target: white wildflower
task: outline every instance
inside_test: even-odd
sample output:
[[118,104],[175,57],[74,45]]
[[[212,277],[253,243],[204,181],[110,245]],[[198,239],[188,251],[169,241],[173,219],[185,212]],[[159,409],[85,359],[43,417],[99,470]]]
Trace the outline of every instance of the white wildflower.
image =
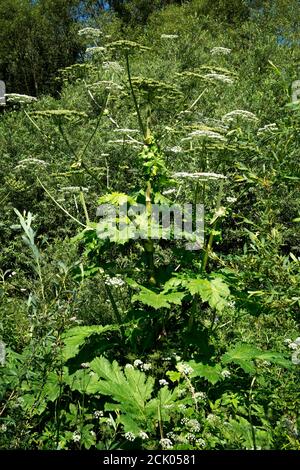
[[175,178],[183,178],[202,179],[226,179],[228,178],[224,175],[215,173],[197,172],[192,173],[184,172],[178,172],[171,175]]
[[46,166],[50,164],[46,162],[45,161],[34,158],[27,158],[19,161],[17,166],[15,167],[18,168],[24,166],[26,166],[26,164],[34,164],[42,166]]
[[178,407],[178,409],[183,410],[185,410],[186,409],[186,405],[182,404],[179,404]]
[[168,381],[167,381],[164,379],[160,379],[159,382],[160,386],[168,386]]
[[131,441],[129,442],[133,442],[135,439],[135,435],[131,432],[126,432],[124,436],[126,440]]
[[73,434],[72,438],[74,442],[80,442],[81,438],[81,436],[79,432],[77,431],[76,430]]
[[105,70],[107,70],[118,73],[118,72],[122,72],[124,69],[118,62],[110,61],[106,61],[105,63],[104,61],[102,65]]
[[7,430],[7,426],[4,424],[3,423],[0,427],[0,431],[2,432],[6,432]]
[[164,448],[168,449],[172,448],[173,444],[171,440],[167,438],[164,438],[160,440],[160,444],[162,448]]
[[172,189],[171,189],[163,191],[164,192],[161,194],[166,195],[172,194],[176,192],[176,189],[174,188]]
[[86,362],[88,363],[81,363],[81,367],[84,368],[89,368],[90,367],[90,363]]
[[200,438],[196,439],[195,443],[200,447],[202,447],[202,448],[206,446],[206,443],[204,439]]
[[123,128],[120,128],[116,129],[112,132],[128,133],[137,133],[140,131],[137,129]]
[[183,149],[179,146],[175,146],[173,147],[169,147],[165,150],[172,152],[173,153],[182,153],[183,151]]
[[100,37],[103,33],[98,29],[90,27],[86,27],[78,31],[78,35],[81,36],[85,36],[91,38],[96,38]]
[[182,418],[180,422],[182,425],[186,425],[189,421],[189,419],[187,418]]
[[97,410],[95,412],[94,410],[94,414],[93,412],[95,418],[98,419],[101,417],[105,416],[104,415],[103,411]]
[[191,433],[187,433],[186,435],[186,439],[189,441],[194,441],[196,438],[195,434]]
[[224,369],[221,373],[221,376],[224,378],[228,378],[232,375],[231,374],[228,370]]
[[144,363],[141,367],[141,368],[143,371],[147,371],[151,369],[152,369],[152,365],[149,363]]
[[293,352],[292,356],[292,360],[291,358],[293,364],[298,365],[300,364],[300,348],[297,349],[297,350]]
[[277,131],[278,129],[276,123],[271,123],[273,124],[268,124],[258,129],[257,133],[258,135],[263,134],[267,132]]
[[219,140],[225,142],[226,142],[226,138],[219,133],[208,129],[200,129],[192,132],[188,135],[188,137],[182,139],[182,141],[189,140],[191,140],[195,138],[207,138]]
[[125,366],[125,369],[134,369],[134,366],[131,364],[127,363]]
[[284,340],[284,343],[288,345],[293,341],[289,338],[288,338]]
[[225,55],[227,55],[231,53],[232,49],[224,47],[213,47],[210,51],[211,54],[214,55],[220,54]]
[[94,47],[90,47],[86,49],[86,53],[89,54],[93,55],[96,54],[104,52],[106,50],[105,47],[100,46],[96,46]]
[[245,110],[241,110],[239,109],[230,112],[224,115],[222,118],[223,121],[235,121],[233,120],[237,117],[239,117],[252,121],[257,121],[258,119],[255,115],[254,113]]
[[135,368],[141,367],[143,364],[143,363],[140,359],[136,359],[133,364]]
[[6,94],[5,97],[8,102],[17,103],[21,103],[25,104],[37,101],[37,98],[29,95],[14,93],[9,93],[11,94]]
[[145,431],[140,431],[139,436],[142,440],[145,440],[149,438],[147,434],[148,433],[143,432]]
[[193,370],[189,365],[181,363],[182,364],[178,364],[177,367],[178,371],[184,374],[185,375],[190,375],[193,371]]
[[287,346],[291,349],[296,350],[298,349],[298,345],[294,342],[292,342]]
[[189,419],[187,423],[187,427],[193,432],[199,432],[201,429],[201,424],[195,419]]
[[194,394],[194,398],[197,400],[204,400],[208,397],[207,396],[205,392],[197,392]]
[[216,421],[217,418],[216,417],[214,414],[210,413],[211,414],[208,414],[206,418],[208,422],[212,423]]
[[161,39],[177,39],[178,37],[178,35],[174,34],[162,34],[161,37]]
[[105,280],[105,284],[110,286],[119,287],[123,286],[126,283],[119,277],[112,277],[106,276]]
[[235,197],[227,197],[226,200],[228,203],[233,203],[237,201],[237,198]]
[[211,73],[205,74],[204,77],[205,78],[212,80],[214,80],[221,81],[221,82],[230,84],[234,83],[234,80],[231,78],[224,74],[221,74],[213,72]]

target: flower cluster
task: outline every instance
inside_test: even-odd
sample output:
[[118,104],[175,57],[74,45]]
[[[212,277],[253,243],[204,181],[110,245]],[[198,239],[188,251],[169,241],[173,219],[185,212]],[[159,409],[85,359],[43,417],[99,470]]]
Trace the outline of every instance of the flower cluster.
[[298,365],[300,364],[300,337],[298,337],[293,341],[290,339],[286,339],[285,342],[291,350],[293,350],[292,356],[291,359],[293,364]]
[[238,109],[230,112],[224,115],[222,119],[224,120],[222,121],[226,121],[230,122],[236,120],[234,119],[238,117],[251,121],[256,121],[259,119],[253,113],[249,111],[243,110]]
[[90,27],[86,27],[78,31],[78,35],[81,36],[94,39],[99,38],[102,34],[102,32],[98,29]]
[[191,140],[195,138],[206,138],[215,139],[221,141],[225,141],[226,143],[226,138],[219,133],[208,129],[199,129],[201,130],[196,130],[192,132],[188,135],[188,137],[182,139],[182,141],[187,140]]
[[271,123],[273,124],[268,124],[258,129],[257,134],[259,135],[272,132],[273,131],[277,131],[278,129],[276,123]]
[[120,287],[124,285],[125,283],[119,276],[113,277],[109,277],[108,275],[106,276],[105,277],[105,284],[111,286],[116,287]]
[[230,84],[234,83],[234,80],[228,76],[224,74],[221,74],[213,72],[214,73],[209,73],[205,75],[204,74],[204,78],[208,78],[206,79],[221,81],[221,82]]
[[98,419],[101,417],[105,416],[104,415],[103,411],[96,410],[95,412],[94,410],[94,414],[93,412],[95,418]]
[[231,375],[231,373],[227,370],[225,369],[221,371],[221,375],[225,380],[225,378],[229,378]]
[[160,379],[159,381],[159,385],[163,387],[164,386],[168,386],[168,381],[167,381],[164,379]]
[[168,449],[172,448],[173,444],[171,440],[167,438],[164,438],[160,440],[160,444],[162,448]]
[[147,371],[151,369],[152,367],[153,366],[149,363],[142,363],[144,362],[139,359],[136,359],[133,364],[135,368],[138,368],[143,371]]
[[177,366],[177,370],[183,374],[185,375],[189,375],[195,370],[188,365],[183,363],[179,363]]
[[79,432],[77,431],[76,430],[73,434],[72,438],[74,442],[80,442],[81,438],[81,436]]
[[212,55],[223,54],[221,55],[226,55],[230,54],[232,50],[230,48],[222,47],[215,47],[211,49],[210,52]]
[[135,435],[131,432],[126,432],[124,436],[126,440],[131,441],[129,442],[133,442],[135,439]]

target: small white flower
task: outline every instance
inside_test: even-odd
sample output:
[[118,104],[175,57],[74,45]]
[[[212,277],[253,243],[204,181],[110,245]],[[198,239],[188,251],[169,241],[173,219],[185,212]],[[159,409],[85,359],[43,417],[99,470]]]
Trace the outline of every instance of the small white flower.
[[291,349],[296,350],[298,349],[298,345],[294,342],[292,342],[287,346]]
[[223,121],[233,121],[236,117],[240,117],[251,121],[257,121],[258,119],[253,113],[245,110],[241,110],[239,109],[230,112],[224,115],[222,118]]
[[141,367],[142,370],[147,371],[151,369],[152,369],[152,365],[149,363],[144,363]]
[[201,400],[205,400],[207,397],[206,393],[204,392],[197,392],[194,394],[194,398]]
[[237,201],[237,198],[235,197],[227,197],[226,200],[228,203],[233,203]]
[[183,178],[202,179],[227,179],[227,177],[221,174],[214,173],[198,172],[191,173],[183,172],[178,172],[172,175],[175,178]]
[[128,363],[128,364],[125,365],[125,369],[134,369],[134,366],[133,365]]
[[216,54],[226,55],[230,54],[232,50],[230,48],[222,47],[215,47],[211,49],[210,52],[213,55],[218,55]]
[[104,415],[103,411],[97,410],[95,412],[94,410],[94,414],[93,412],[95,418],[98,419],[101,417],[105,416]]
[[295,351],[294,351],[292,355],[292,359],[291,359],[293,364],[298,365],[300,364],[300,349],[299,349]]
[[81,436],[79,432],[77,431],[76,430],[73,434],[72,438],[74,442],[80,442],[81,438]]
[[234,83],[234,80],[231,78],[224,74],[221,74],[213,72],[211,73],[205,74],[204,77],[205,78],[212,80],[214,80],[221,81],[221,82],[230,84]]
[[211,414],[208,414],[206,418],[208,422],[212,424],[213,423],[215,422],[217,418],[216,417],[214,414],[210,413]]
[[168,386],[168,381],[164,380],[166,379],[163,379],[159,380],[160,387],[161,386]]
[[9,93],[11,94],[6,94],[5,97],[6,98],[8,102],[17,103],[25,103],[23,104],[30,103],[38,100],[37,99],[36,97],[35,97],[23,94],[13,93]]
[[257,134],[259,135],[268,132],[277,131],[278,129],[277,125],[274,123],[270,124],[268,124],[264,126],[263,127],[258,129]]
[[232,375],[231,374],[228,370],[224,369],[221,373],[221,376],[224,378],[228,378]]
[[182,404],[179,404],[178,407],[178,409],[183,410],[185,410],[186,409],[186,405]]
[[195,138],[209,138],[218,140],[226,142],[227,139],[219,133],[208,129],[203,129],[201,130],[196,130],[187,135],[189,136],[187,137],[182,139],[182,141],[189,140],[191,140]]
[[201,429],[201,424],[195,419],[191,419],[186,423],[188,428],[193,432],[199,432]]
[[145,440],[149,438],[147,434],[148,433],[143,432],[145,431],[140,431],[139,436],[142,440]]
[[185,364],[179,363],[177,366],[178,371],[185,375],[190,375],[193,371],[193,370],[189,365]]
[[140,359],[136,359],[133,364],[135,368],[141,367],[143,364],[143,363]]
[[7,430],[7,426],[4,424],[3,423],[0,427],[0,431],[2,432],[6,432]]
[[167,150],[173,153],[182,153],[183,151],[183,149],[179,146],[173,146],[175,147],[167,148]]
[[288,338],[284,340],[284,343],[288,345],[289,344],[293,341],[289,338]]
[[81,363],[81,367],[84,368],[89,368],[90,367],[90,363]]
[[177,39],[178,37],[178,35],[174,34],[162,34],[161,37],[161,39]]
[[197,440],[195,441],[198,446],[203,448],[204,447],[206,446],[206,443],[204,439],[200,438],[197,438],[199,439],[195,439]]
[[131,441],[129,442],[133,442],[135,439],[135,435],[131,432],[126,432],[124,436],[126,440]]
[[90,27],[86,27],[78,31],[78,35],[80,36],[84,36],[92,38],[96,38],[100,37],[103,33],[98,29]]
[[173,444],[171,440],[167,438],[164,438],[160,440],[160,443],[161,447],[168,449],[172,448]]
[[119,277],[112,277],[106,276],[105,281],[104,281],[106,285],[117,287],[120,287],[124,285],[126,283]]

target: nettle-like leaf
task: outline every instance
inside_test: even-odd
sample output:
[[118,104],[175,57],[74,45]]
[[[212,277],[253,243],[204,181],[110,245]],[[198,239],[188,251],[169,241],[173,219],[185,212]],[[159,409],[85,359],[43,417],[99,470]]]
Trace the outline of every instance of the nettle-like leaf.
[[119,327],[115,325],[107,325],[105,326],[98,325],[94,326],[80,326],[72,328],[62,335],[62,339],[65,345],[62,352],[64,360],[66,361],[71,358],[76,356],[79,352],[80,347],[85,341],[89,337],[94,334],[101,334],[108,331],[113,331],[118,329]]
[[142,286],[138,286],[140,292],[132,296],[132,302],[138,301],[157,310],[161,308],[171,308],[172,304],[181,305],[181,302],[186,293],[182,292],[174,292],[168,293],[164,292],[156,293],[153,291]]
[[98,201],[99,204],[111,204],[117,206],[121,206],[125,204],[132,205],[136,204],[136,203],[135,199],[128,195],[124,193],[114,192],[113,193],[107,194],[99,198]]
[[212,309],[216,309],[218,311],[222,311],[226,307],[228,303],[228,299],[230,295],[230,291],[226,283],[220,277],[215,277],[210,279],[198,278],[185,278],[178,277],[170,279],[165,285],[164,288],[164,292],[172,290],[183,288],[189,291],[192,296],[198,294],[201,298],[203,302],[208,302],[208,303]]
[[230,363],[232,362],[238,365],[246,372],[252,374],[256,373],[256,368],[253,361],[256,360],[267,361],[271,363],[279,365],[286,368],[291,368],[291,363],[280,353],[272,351],[263,351],[252,345],[244,343],[239,343],[224,354],[221,359],[224,364]]
[[198,363],[192,360],[188,362],[188,364],[193,370],[192,374],[191,372],[191,377],[200,377],[204,378],[209,382],[214,385],[215,384],[222,378],[221,374],[222,368],[220,364],[209,365],[209,364]]
[[[141,430],[145,427],[147,422],[146,403],[150,400],[154,385],[154,379],[151,377],[147,378],[145,373],[135,369],[131,366],[127,367],[123,371],[116,361],[110,362],[102,356],[93,360],[90,365],[91,370],[95,373],[97,377],[96,392],[111,397],[116,403],[106,403],[105,408],[108,411],[119,409],[122,415],[121,420],[126,432],[132,432],[136,433],[137,429]],[[87,393],[89,393],[89,389],[87,386]]]

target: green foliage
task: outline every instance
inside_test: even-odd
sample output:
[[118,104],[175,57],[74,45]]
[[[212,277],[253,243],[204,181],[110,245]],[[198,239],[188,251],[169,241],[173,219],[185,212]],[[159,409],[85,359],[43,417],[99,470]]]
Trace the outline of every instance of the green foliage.
[[[108,2],[114,10],[104,12],[105,2],[72,2],[51,1],[21,2],[11,0],[3,6],[9,20],[0,20],[0,69],[12,90],[40,95],[38,100],[11,94],[0,116],[0,243],[0,338],[6,353],[0,369],[0,447],[4,449],[98,449],[193,450],[262,449],[299,450],[299,306],[300,265],[299,212],[299,112],[296,104],[291,105],[291,85],[297,79],[299,55],[295,19],[300,15],[297,1],[251,2],[235,1],[143,2]],[[187,204],[204,204],[204,243],[200,243],[201,233],[191,236],[186,229],[178,239],[174,227],[167,227],[162,218],[152,219],[153,205],[175,209]],[[111,210],[113,217],[105,217],[98,206]],[[83,45],[87,47],[85,54],[76,56]],[[40,93],[54,91],[56,99]],[[58,81],[52,80],[60,67]]]

